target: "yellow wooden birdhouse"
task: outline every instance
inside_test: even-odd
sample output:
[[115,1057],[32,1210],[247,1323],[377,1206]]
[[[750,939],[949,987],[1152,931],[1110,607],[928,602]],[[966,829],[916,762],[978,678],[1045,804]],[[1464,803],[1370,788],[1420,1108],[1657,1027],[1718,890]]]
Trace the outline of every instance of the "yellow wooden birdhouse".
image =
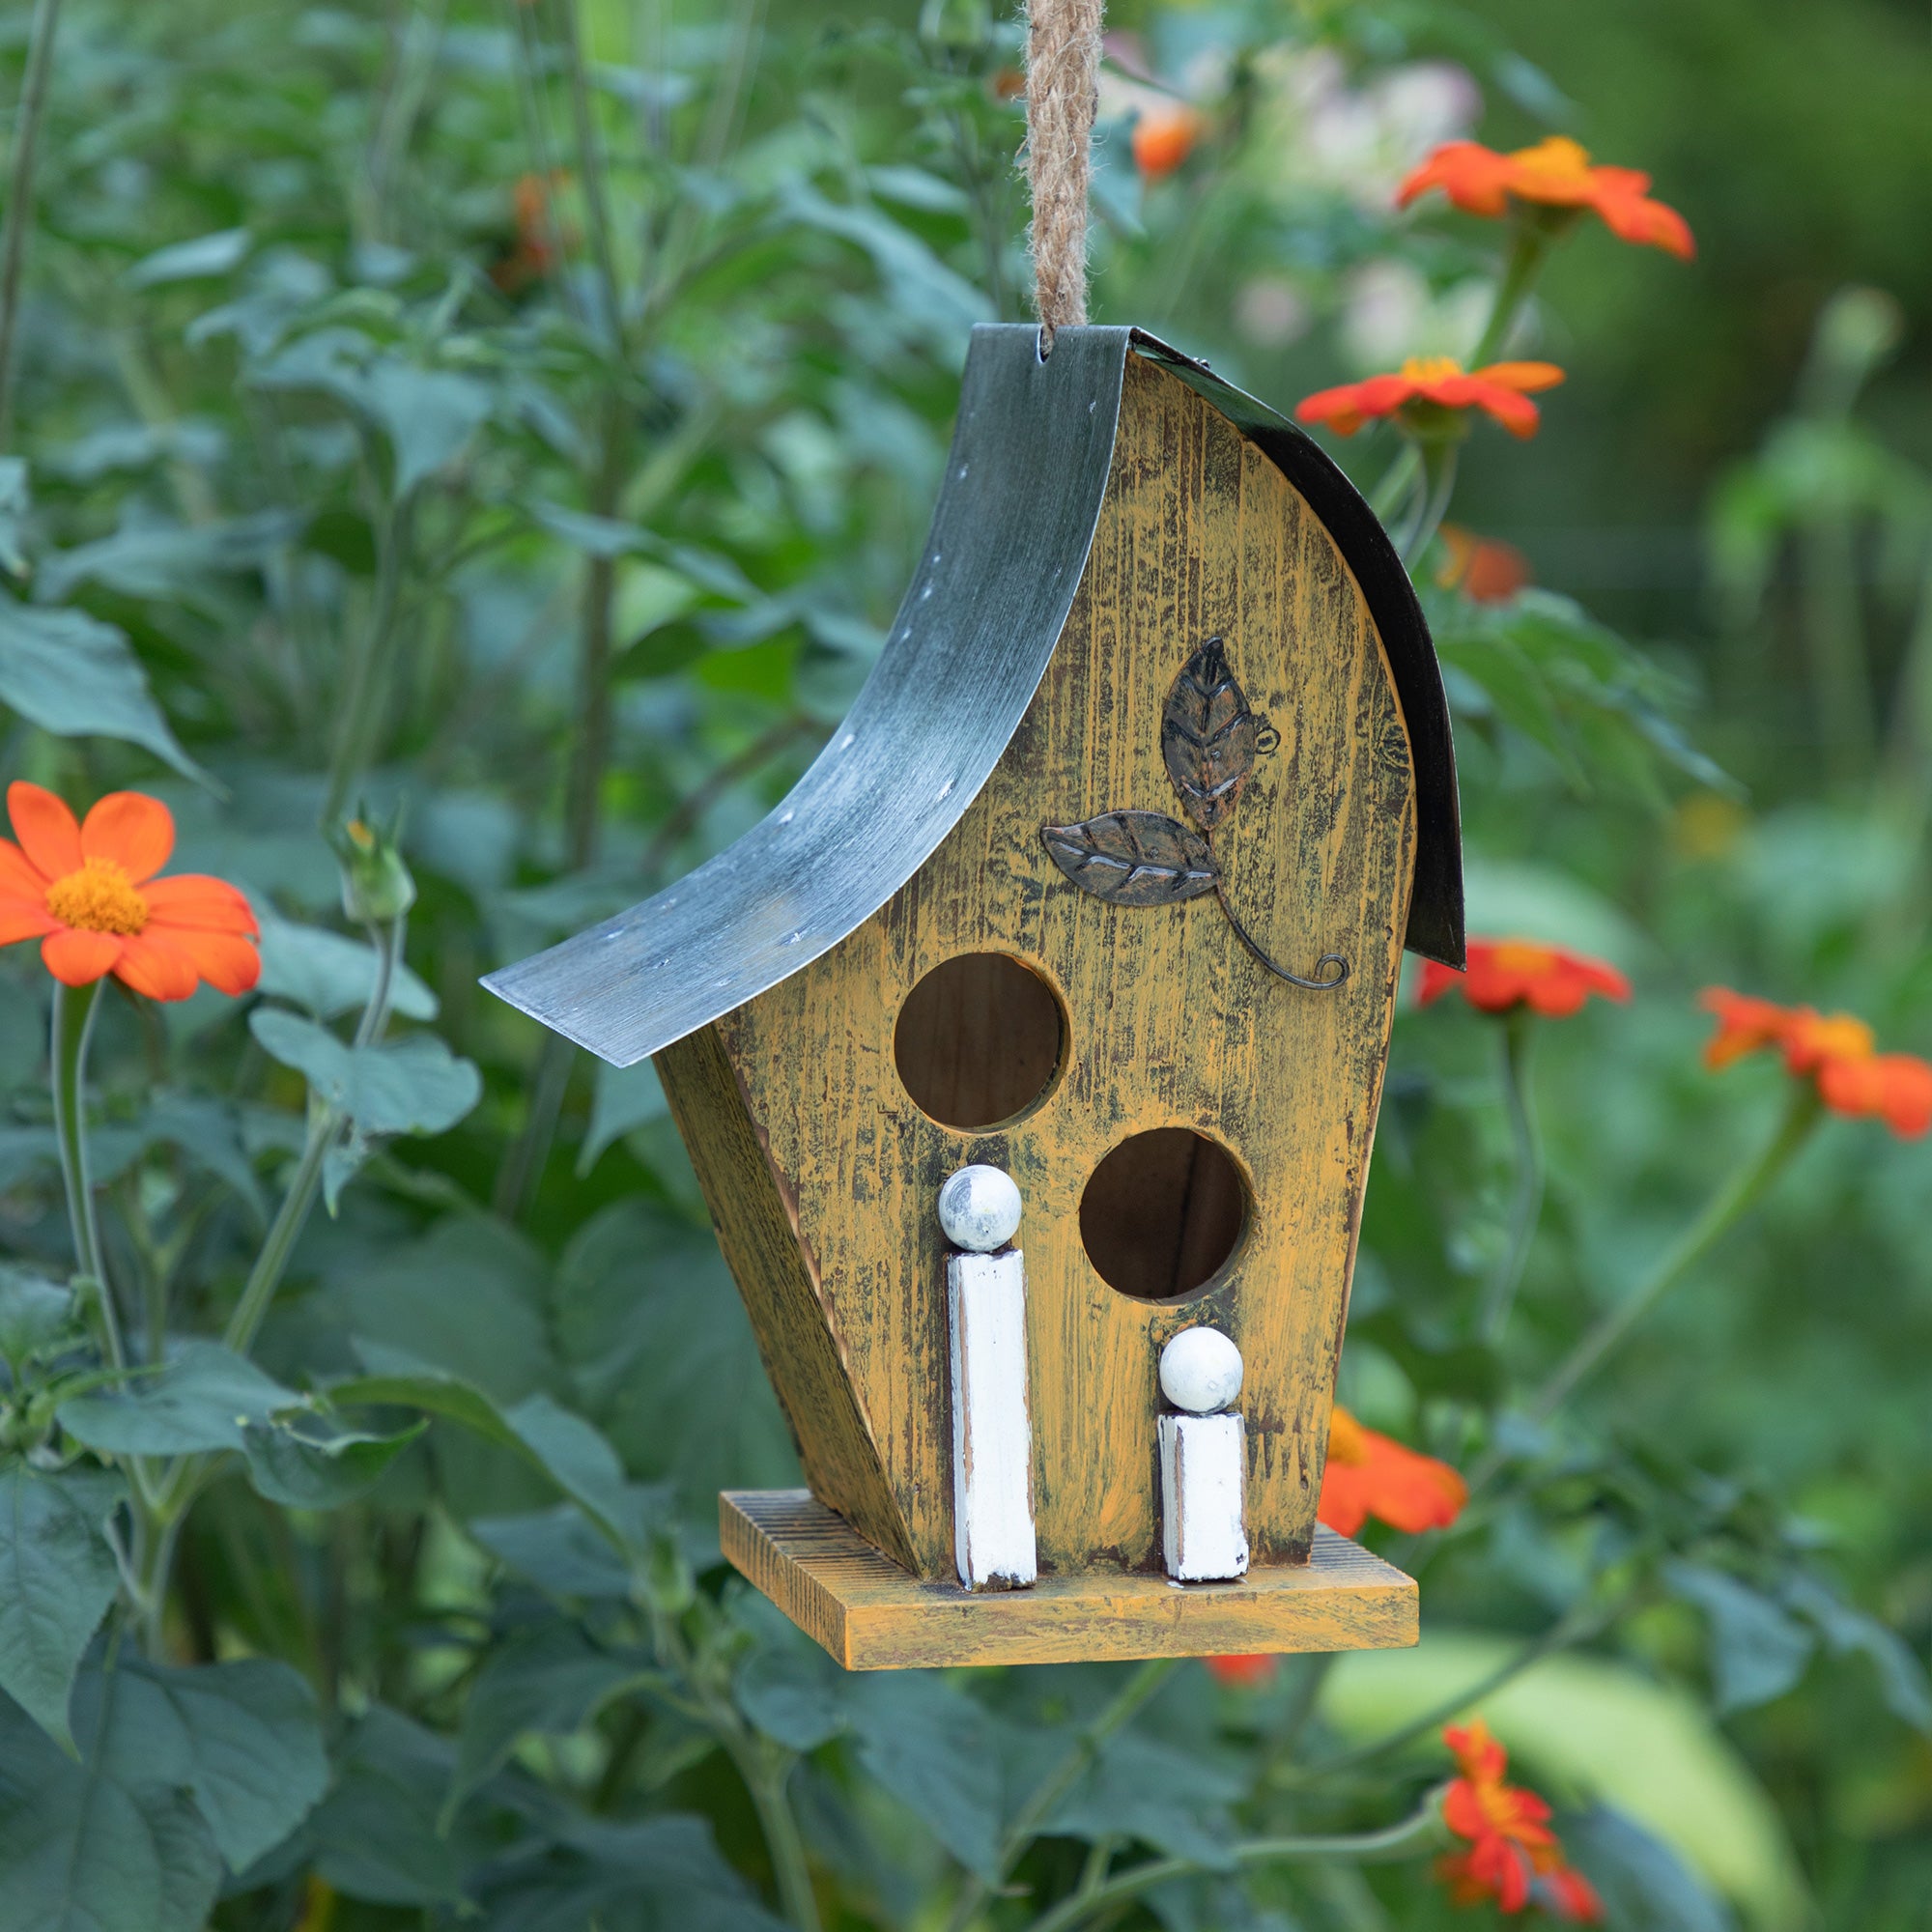
[[735,844],[659,895],[489,980],[499,995],[617,1065],[654,1055],[811,1488],[722,1498],[724,1548],[749,1578],[850,1667],[1358,1647],[1414,1640],[1414,1584],[1315,1520],[1336,1367],[1403,948],[1462,963],[1462,886],[1453,751],[1435,658],[1406,575],[1376,520],[1339,470],[1293,425],[1158,342],[1129,328],[1062,327],[1044,360],[1032,327],[976,329],[944,486],[923,555],[877,666],[849,716],[783,804]]

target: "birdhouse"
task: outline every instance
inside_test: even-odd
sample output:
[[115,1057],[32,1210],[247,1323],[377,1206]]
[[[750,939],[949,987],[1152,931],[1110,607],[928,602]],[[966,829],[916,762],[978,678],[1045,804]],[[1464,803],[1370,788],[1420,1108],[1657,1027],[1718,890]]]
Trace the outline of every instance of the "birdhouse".
[[1406,574],[1376,519],[1341,472],[1290,422],[1139,330],[1065,327],[1044,358],[1031,326],[976,329],[942,491],[922,559],[878,662],[848,717],[784,802],[733,845],[657,896],[489,980],[501,997],[619,1066],[653,1055],[799,1451],[810,1490],[721,1497],[724,1550],[751,1580],[849,1667],[1354,1648],[1414,1641],[1414,1583],[1315,1520],[1334,1382],[1403,948],[1461,964],[1463,933],[1456,781],[1439,669]]

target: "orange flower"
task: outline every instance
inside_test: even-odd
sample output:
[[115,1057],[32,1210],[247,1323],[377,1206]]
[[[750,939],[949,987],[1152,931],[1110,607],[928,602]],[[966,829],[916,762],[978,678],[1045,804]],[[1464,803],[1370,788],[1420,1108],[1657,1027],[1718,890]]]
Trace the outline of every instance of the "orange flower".
[[1435,582],[1442,587],[1460,589],[1470,601],[1481,604],[1507,602],[1534,581],[1528,562],[1520,550],[1498,540],[1480,537],[1459,526],[1444,524],[1437,532],[1446,554]]
[[1400,1531],[1410,1534],[1451,1525],[1468,1498],[1466,1485],[1456,1469],[1360,1424],[1347,1409],[1336,1404],[1332,1409],[1326,1460],[1318,1508],[1318,1520],[1343,1536],[1354,1536],[1371,1516]]
[[1396,205],[1406,207],[1430,189],[1441,188],[1456,207],[1479,215],[1498,218],[1509,212],[1511,200],[1560,213],[1557,221],[1580,210],[1593,210],[1619,240],[1662,248],[1687,261],[1694,256],[1694,241],[1687,222],[1675,210],[1647,196],[1652,177],[1634,169],[1591,165],[1587,152],[1566,136],[1551,136],[1532,147],[1504,155],[1472,141],[1455,141],[1437,148],[1400,185]]
[[1440,1859],[1435,1869],[1460,1906],[1492,1899],[1505,1914],[1520,1913],[1536,1896],[1563,1918],[1587,1924],[1602,1918],[1602,1906],[1588,1881],[1570,1867],[1548,1824],[1550,1806],[1538,1795],[1506,1782],[1507,1752],[1479,1719],[1468,1726],[1445,1728],[1442,1739],[1457,1759],[1460,1776],[1449,1784],[1443,1799],[1443,1821],[1450,1831],[1469,1841],[1470,1850]]
[[1240,1654],[1210,1657],[1204,1660],[1210,1674],[1220,1683],[1231,1688],[1259,1690],[1270,1684],[1278,1673],[1279,1660],[1275,1656]]
[[1424,964],[1417,1003],[1427,1007],[1450,991],[1460,991],[1467,1004],[1485,1012],[1501,1013],[1524,1004],[1545,1016],[1563,1017],[1577,1013],[1592,993],[1622,1004],[1632,997],[1627,978],[1606,963],[1567,950],[1521,939],[1471,939],[1467,945],[1467,967],[1464,973],[1432,960]]
[[165,805],[141,793],[118,791],[99,800],[80,824],[61,799],[33,783],[14,781],[8,790],[8,810],[18,844],[0,838],[0,946],[40,937],[43,963],[67,986],[87,986],[110,972],[131,989],[159,1001],[185,1000],[203,980],[231,996],[249,991],[259,977],[255,920],[242,894],[223,881],[199,875],[156,876],[173,849],[175,825]]
[[1788,1073],[1813,1080],[1823,1104],[1847,1118],[1881,1118],[1899,1138],[1919,1138],[1932,1131],[1932,1064],[1913,1054],[1878,1054],[1872,1028],[1850,1013],[1821,1014],[1809,1007],[1787,1008],[1714,986],[1702,994],[1700,1004],[1718,1019],[1718,1030],[1703,1049],[1705,1065],[1716,1071],[1752,1052],[1771,1047],[1781,1049]]
[[1517,438],[1533,436],[1541,416],[1526,395],[1564,382],[1564,372],[1552,363],[1528,361],[1495,363],[1469,374],[1452,357],[1408,358],[1399,373],[1379,375],[1312,394],[1298,403],[1295,413],[1300,421],[1325,424],[1343,436],[1352,436],[1368,419],[1398,414],[1410,433],[1427,439],[1461,433],[1464,425],[1457,412],[1480,408]]
[[1132,154],[1143,178],[1151,184],[1173,173],[1184,162],[1198,141],[1203,126],[1202,117],[1194,108],[1179,103],[1144,111],[1136,118],[1132,131]]

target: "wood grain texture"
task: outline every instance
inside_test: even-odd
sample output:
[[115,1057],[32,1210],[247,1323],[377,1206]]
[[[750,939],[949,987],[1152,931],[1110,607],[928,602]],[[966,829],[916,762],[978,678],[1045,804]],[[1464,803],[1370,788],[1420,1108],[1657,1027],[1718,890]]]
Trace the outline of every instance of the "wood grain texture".
[[705,1028],[655,1055],[654,1064],[710,1209],[724,1255],[743,1295],[768,1376],[781,1403],[812,1490],[902,1564],[917,1560],[886,1466],[860,1403],[840,1336],[839,1317],[821,1290],[810,1229],[799,1222],[795,1199],[769,1159],[735,1076],[712,1028]]
[[[810,1244],[810,1269],[741,1236],[732,1255],[781,1390],[812,1468],[846,1464],[854,1441],[874,1444],[903,1540],[877,1539],[928,1579],[952,1574],[951,1429],[937,1186],[963,1162],[986,1161],[1009,1171],[1024,1191],[1037,1523],[1042,1581],[1093,1568],[1159,1571],[1156,1359],[1178,1327],[1207,1320],[1235,1338],[1246,1362],[1248,1534],[1258,1571],[1309,1558],[1330,1399],[1400,961],[1416,838],[1408,741],[1388,667],[1362,593],[1329,535],[1278,469],[1176,376],[1130,356],[1112,469],[1089,562],[1044,679],[992,778],[930,861],[874,916],[827,955],[717,1023],[787,1217]],[[1212,840],[1238,915],[1272,956],[1302,972],[1332,951],[1352,968],[1338,991],[1305,992],[1276,980],[1244,950],[1212,897],[1153,907],[1107,904],[1062,876],[1039,833],[1116,810],[1179,810],[1160,750],[1163,704],[1180,668],[1214,634],[1249,700],[1282,734]],[[995,1131],[946,1129],[913,1105],[894,1070],[894,1023],[910,990],[943,959],[977,950],[1012,953],[1052,986],[1067,1018],[1065,1062],[1043,1099]],[[1135,1300],[1109,1288],[1088,1261],[1079,1233],[1081,1192],[1102,1157],[1130,1134],[1191,1127],[1226,1148],[1246,1185],[1249,1222],[1234,1254],[1200,1293],[1181,1301]],[[830,1323],[865,1428],[841,1421],[836,1449],[811,1448],[825,1365],[797,1335],[816,1308]],[[722,1227],[739,1212],[705,1181]],[[867,1534],[882,1513],[847,1511]]]
[[1350,1540],[1319,1528],[1309,1563],[1255,1571],[1236,1582],[1179,1586],[1158,1575],[1107,1569],[1042,1578],[1032,1590],[976,1595],[947,1581],[922,1581],[894,1565],[805,1490],[727,1492],[721,1496],[721,1541],[727,1560],[841,1664],[855,1670],[1405,1647],[1418,1639],[1417,1591],[1413,1580]]

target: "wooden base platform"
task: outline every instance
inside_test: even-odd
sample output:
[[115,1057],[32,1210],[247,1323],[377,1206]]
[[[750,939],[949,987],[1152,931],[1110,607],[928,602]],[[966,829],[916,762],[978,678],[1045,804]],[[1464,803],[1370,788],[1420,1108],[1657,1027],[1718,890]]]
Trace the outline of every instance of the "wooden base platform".
[[1238,1583],[1174,1585],[1161,1575],[1122,1572],[1046,1577],[1025,1591],[970,1593],[952,1583],[920,1581],[885,1556],[804,1489],[721,1494],[721,1537],[724,1552],[736,1569],[848,1670],[1054,1662],[1246,1653],[1317,1652],[1408,1646],[1419,1638],[1415,1581],[1348,1539],[1318,1527],[1311,1561],[1306,1566],[1256,1569]]

